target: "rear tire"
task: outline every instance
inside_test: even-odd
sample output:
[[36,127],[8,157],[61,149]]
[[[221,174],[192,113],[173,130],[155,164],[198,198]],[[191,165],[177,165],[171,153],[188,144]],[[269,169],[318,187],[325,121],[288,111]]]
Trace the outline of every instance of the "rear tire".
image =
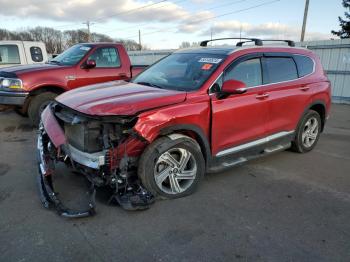
[[44,92],[33,97],[30,102],[28,109],[28,115],[32,125],[38,127],[41,115],[41,114],[47,105],[54,100],[57,95],[56,93],[50,92]]
[[311,151],[316,145],[318,141],[321,131],[321,125],[322,125],[320,116],[317,112],[313,110],[309,110],[303,117],[299,123],[295,137],[292,143],[292,148],[291,146],[292,151],[300,153],[305,153]]
[[144,187],[155,196],[159,196],[162,198],[171,199],[183,197],[192,194],[196,189],[205,172],[205,161],[198,143],[194,139],[184,136],[180,136],[174,139],[170,139],[169,137],[163,137],[158,139],[147,147],[141,156],[138,167],[138,175],[141,180]]

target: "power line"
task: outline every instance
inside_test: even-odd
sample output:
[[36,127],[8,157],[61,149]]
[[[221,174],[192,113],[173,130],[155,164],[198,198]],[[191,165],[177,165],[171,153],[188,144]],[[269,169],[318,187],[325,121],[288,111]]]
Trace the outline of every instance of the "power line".
[[[225,16],[232,14],[238,13],[246,11],[270,4],[281,1],[282,0],[272,0],[274,1],[270,1],[266,2],[246,8],[230,12],[218,15],[211,18],[208,18],[196,20],[191,22],[191,24],[194,24],[204,21],[214,20],[213,19]],[[172,32],[172,31],[161,29],[156,31],[145,33],[143,33],[143,37],[145,35],[148,35],[160,32]],[[126,39],[130,39],[135,37],[138,35],[134,35],[130,36],[127,36]],[[172,27],[175,28],[177,27]]]
[[[123,11],[116,13],[113,15],[101,17],[99,17],[99,18],[92,20],[96,22],[102,20],[107,19],[111,17],[117,16],[121,14],[131,13],[132,12],[144,9],[145,8],[156,5],[160,3],[168,1],[169,0],[163,0],[154,3],[145,5],[135,8],[124,11]],[[79,23],[72,23],[70,24],[62,25],[58,26],[53,27],[55,28],[71,27],[70,26],[81,24]]]

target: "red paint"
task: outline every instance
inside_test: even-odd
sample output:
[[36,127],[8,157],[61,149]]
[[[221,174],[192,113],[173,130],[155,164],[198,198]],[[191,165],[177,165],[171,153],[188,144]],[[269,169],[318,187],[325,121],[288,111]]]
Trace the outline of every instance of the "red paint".
[[51,140],[57,149],[58,148],[66,143],[66,140],[64,132],[58,123],[50,107],[46,107],[42,114],[42,122],[44,126],[44,128]]
[[[117,80],[129,80],[141,72],[145,67],[141,66],[137,67],[132,67],[129,57],[123,45],[116,43],[93,43],[89,44],[91,48],[77,64],[72,66],[66,66],[51,64],[45,64],[17,66],[2,69],[0,71],[14,73],[22,80],[25,91],[30,93],[45,89],[46,90],[58,91],[62,92],[88,85]],[[117,68],[96,68],[86,69],[82,67],[86,62],[89,56],[97,49],[102,47],[113,47],[117,49],[121,63],[121,66]]]
[[[92,115],[138,115],[138,120],[134,128],[136,132],[150,143],[162,135],[163,131],[172,127],[189,125],[198,128],[204,136],[210,146],[211,155],[216,155],[219,151],[273,134],[278,132],[295,130],[305,110],[315,103],[325,105],[326,118],[329,114],[331,98],[330,91],[330,84],[322,68],[318,57],[309,50],[299,48],[281,47],[255,47],[239,49],[231,53],[199,90],[191,92],[180,92],[118,82],[92,86],[63,94],[57,100],[75,110]],[[221,99],[215,94],[208,94],[209,89],[227,66],[243,55],[264,52],[281,52],[306,55],[314,59],[316,65],[315,72],[308,76],[287,82],[263,85],[250,89],[241,94],[233,94]],[[134,143],[128,142],[127,151],[133,155],[138,155],[143,151],[144,145],[134,139]],[[175,132],[183,132],[181,129]]]

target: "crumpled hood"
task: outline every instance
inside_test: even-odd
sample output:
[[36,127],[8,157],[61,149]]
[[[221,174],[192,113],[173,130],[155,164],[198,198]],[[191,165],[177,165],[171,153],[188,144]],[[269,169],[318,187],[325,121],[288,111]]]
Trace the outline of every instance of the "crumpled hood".
[[134,115],[140,112],[151,109],[183,102],[186,98],[186,92],[167,90],[121,81],[108,82],[108,83],[93,85],[66,92],[56,98],[58,102],[75,110],[85,114],[102,116],[111,115]]
[[50,70],[54,70],[60,68],[64,68],[67,66],[63,66],[52,64],[33,64],[29,65],[23,65],[0,68],[0,74],[1,72],[8,73],[12,73],[17,75],[18,76],[22,75],[20,74],[28,73],[39,72],[45,70],[45,71]]

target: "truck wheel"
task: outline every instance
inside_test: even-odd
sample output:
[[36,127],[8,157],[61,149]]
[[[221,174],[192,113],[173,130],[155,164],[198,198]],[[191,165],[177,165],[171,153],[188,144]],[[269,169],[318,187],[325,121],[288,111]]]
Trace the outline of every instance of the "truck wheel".
[[31,122],[34,126],[38,126],[40,119],[41,114],[47,105],[54,100],[57,95],[56,93],[50,92],[44,92],[33,97],[30,102],[28,109],[28,115]]
[[194,192],[205,172],[205,162],[200,147],[196,141],[186,136],[178,135],[174,135],[174,138],[164,137],[158,139],[147,147],[140,158],[138,169],[138,175],[142,182],[143,186],[155,196],[170,199],[183,197],[191,194]]
[[309,110],[304,116],[301,120],[298,126],[295,138],[292,142],[292,150],[299,153],[305,153],[311,151],[316,145],[320,135],[321,131],[321,120],[320,116],[317,112],[313,110]]

